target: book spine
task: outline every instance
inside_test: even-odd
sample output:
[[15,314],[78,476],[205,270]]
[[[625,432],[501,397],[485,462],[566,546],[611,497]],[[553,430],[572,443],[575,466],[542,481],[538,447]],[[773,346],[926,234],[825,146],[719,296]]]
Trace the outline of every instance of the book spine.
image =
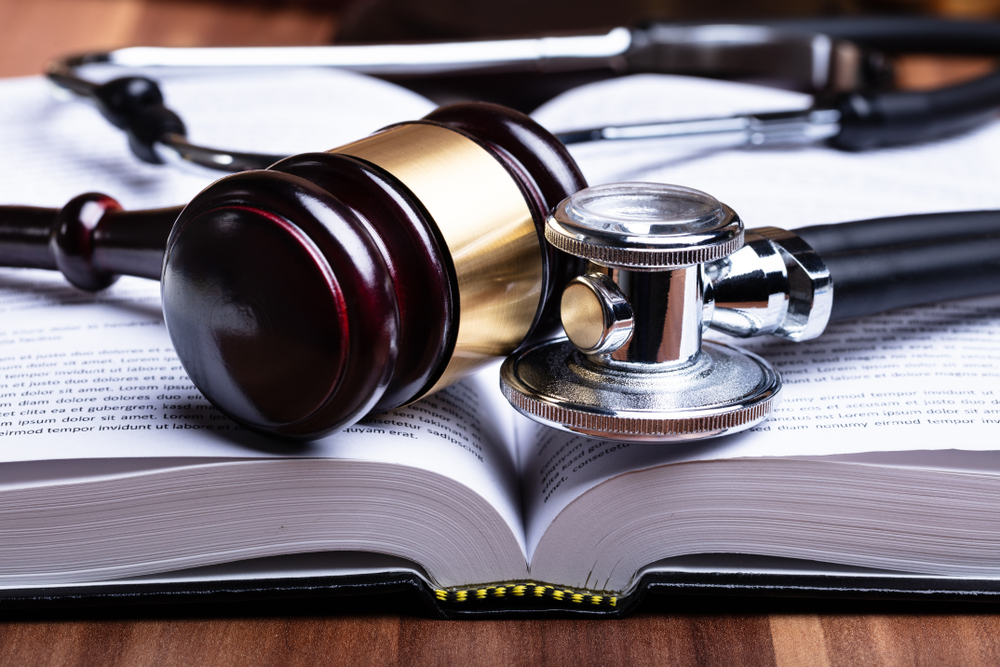
[[533,603],[543,604],[550,609],[554,607],[599,609],[609,610],[617,607],[618,599],[617,595],[561,588],[530,582],[524,582],[485,587],[448,589],[434,589],[434,596],[438,603],[458,611],[460,607],[465,611],[472,607],[488,605],[492,610],[498,602],[506,602],[509,606],[522,608]]

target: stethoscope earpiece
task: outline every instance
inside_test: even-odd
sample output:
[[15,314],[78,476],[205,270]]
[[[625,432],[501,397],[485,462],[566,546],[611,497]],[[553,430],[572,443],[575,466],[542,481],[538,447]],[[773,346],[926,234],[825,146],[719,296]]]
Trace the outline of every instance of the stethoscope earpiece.
[[744,225],[734,211],[707,194],[679,186],[643,183],[625,183],[586,188],[561,203],[546,223],[546,239],[557,248],[590,261],[589,272],[569,283],[562,295],[561,314],[567,337],[530,347],[509,357],[501,369],[501,385],[506,398],[521,412],[538,421],[565,430],[608,439],[666,442],[705,438],[746,430],[766,418],[775,405],[782,385],[779,376],[767,362],[751,353],[701,338],[714,304],[704,265],[724,259],[744,246]]

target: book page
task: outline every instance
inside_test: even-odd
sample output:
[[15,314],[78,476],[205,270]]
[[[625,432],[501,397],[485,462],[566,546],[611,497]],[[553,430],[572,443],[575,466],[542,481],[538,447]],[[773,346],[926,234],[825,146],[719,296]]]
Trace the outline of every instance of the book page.
[[734,342],[770,360],[783,376],[782,400],[770,418],[745,433],[700,441],[660,445],[596,440],[523,423],[519,432],[522,461],[529,547],[535,546],[551,520],[567,505],[589,489],[616,475],[656,466],[690,461],[748,457],[807,457],[926,450],[961,450],[995,453],[1000,430],[1000,297],[989,297],[897,311],[854,321],[835,323],[825,335],[813,341],[794,343],[768,338]]
[[[705,191],[736,210],[748,228],[767,226],[790,228],[904,214],[998,208],[1000,195],[996,185],[1000,164],[1000,125],[994,123],[952,139],[922,145],[861,152],[845,152],[822,146],[799,146],[739,149],[713,148],[713,140],[649,140],[605,142],[569,146],[591,185],[620,181],[647,181],[678,184]],[[811,103],[808,95],[743,84],[663,75],[640,75],[584,86],[560,96],[539,108],[532,116],[552,131],[634,122],[724,116],[740,113],[806,108]]]
[[[371,416],[333,436],[306,444],[253,435],[214,409],[188,379],[172,348],[159,305],[159,283],[125,277],[109,289],[92,295],[73,288],[56,272],[0,268],[0,460],[4,470],[0,486],[37,485],[47,480],[101,476],[99,467],[72,462],[114,459],[105,474],[130,474],[142,470],[235,459],[298,458],[345,459],[414,467],[452,478],[477,491],[495,507],[523,544],[509,420],[496,427],[494,401],[475,379],[388,414]],[[162,79],[168,105],[183,115],[192,141],[221,147],[277,153],[324,150],[358,138],[394,122],[416,119],[435,108],[429,101],[394,85],[348,73],[315,68],[307,71],[258,71],[223,75],[173,74]],[[175,168],[143,164],[129,152],[126,137],[85,102],[56,99],[40,76],[0,81],[0,141],[5,158],[0,165],[0,203],[59,207],[81,192],[104,191],[130,209],[182,204],[221,174],[186,173]]]
[[[898,310],[853,321],[833,322],[819,339],[797,344],[773,338],[735,339],[711,331],[705,336],[756,351],[783,373],[782,400],[772,417],[747,433],[697,442],[662,445],[600,441],[524,424],[519,429],[529,555],[554,517],[581,494],[608,479],[630,471],[687,461],[743,457],[795,457],[953,449],[995,451],[1000,430],[1000,296]],[[573,149],[591,183],[619,180],[670,182],[702,189],[735,208],[749,228],[767,225],[791,227],[909,213],[1000,208],[1000,121],[970,133],[944,142],[865,153],[844,153],[823,147],[757,150],[693,150],[690,145],[668,147],[666,141],[644,141]],[[652,108],[668,117],[676,100],[677,117],[705,114],[801,107],[808,99],[796,94],[734,84],[665,77],[643,76],[587,86],[552,101],[535,114],[552,128],[567,129],[649,119]]]
[[[210,73],[143,71],[160,82],[167,105],[181,116],[192,142],[221,148],[279,154],[323,151],[363,137],[389,124],[419,118],[436,107],[430,101],[400,87],[374,79],[331,69],[316,68],[307,70],[251,70],[214,75]],[[83,192],[99,191],[117,199],[126,209],[153,208],[184,204],[202,189],[225,173],[147,164],[132,155],[125,133],[111,125],[91,104],[68,96],[41,77],[25,77],[0,81],[0,141],[4,158],[0,171],[0,203],[59,207]],[[118,70],[106,73],[104,78],[128,74]]]

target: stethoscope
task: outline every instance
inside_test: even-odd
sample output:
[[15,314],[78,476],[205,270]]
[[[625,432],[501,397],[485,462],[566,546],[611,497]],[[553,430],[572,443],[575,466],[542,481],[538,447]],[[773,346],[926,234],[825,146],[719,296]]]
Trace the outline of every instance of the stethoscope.
[[81,77],[80,70],[90,66],[138,68],[316,67],[336,67],[426,86],[428,82],[519,74],[524,77],[592,73],[670,72],[782,81],[817,94],[812,108],[728,117],[580,129],[555,135],[565,144],[663,138],[711,137],[716,148],[722,142],[734,147],[822,142],[850,151],[933,140],[966,130],[995,117],[1000,106],[1000,69],[973,81],[930,91],[907,92],[883,90],[887,74],[878,56],[865,49],[935,53],[995,55],[1000,51],[1000,24],[896,17],[832,19],[776,22],[769,25],[653,25],[642,28],[616,28],[603,34],[463,42],[315,47],[253,48],[132,48],[67,57],[51,64],[47,74],[55,84],[95,103],[108,120],[128,133],[133,152],[145,162],[190,164],[227,172],[265,168],[285,156],[236,152],[190,143],[182,119],[166,106],[157,82],[145,77],[125,77],[98,84]]
[[[707,194],[679,186],[628,183],[588,188],[564,143],[522,114],[493,105],[461,104],[441,108],[419,121],[402,123],[332,151],[283,158],[265,170],[236,173],[212,184],[184,208],[128,213],[104,195],[82,195],[60,210],[4,206],[0,231],[0,260],[5,265],[58,269],[78,287],[101,290],[121,274],[161,279],[164,318],[179,357],[193,382],[221,411],[250,428],[279,436],[314,438],[354,422],[370,411],[390,409],[428,395],[502,356],[501,386],[516,409],[543,423],[586,435],[615,439],[671,442],[739,432],[767,418],[781,392],[781,378],[764,359],[733,347],[701,339],[709,326],[740,337],[770,334],[801,341],[820,335],[829,321],[920,303],[990,293],[1000,276],[1000,213],[992,211],[926,215],[787,230],[745,228],[736,212]],[[111,120],[128,130],[134,150],[152,162],[171,150],[231,170],[264,157],[191,147],[183,137],[183,126],[146,79],[126,78],[96,86],[57,66],[54,79],[97,100]],[[980,104],[935,126],[952,129],[986,113]],[[914,99],[901,93],[863,98],[882,109]],[[996,74],[973,84],[975,91],[996,84]],[[968,88],[946,89],[949,100]],[[551,338],[561,323],[565,337]]]

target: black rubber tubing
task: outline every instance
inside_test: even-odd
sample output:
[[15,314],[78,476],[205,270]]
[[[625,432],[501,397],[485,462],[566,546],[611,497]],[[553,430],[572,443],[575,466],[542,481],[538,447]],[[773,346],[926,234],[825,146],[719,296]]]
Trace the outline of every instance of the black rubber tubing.
[[[841,112],[842,131],[828,142],[835,147],[847,150],[862,150],[934,140],[969,130],[995,116],[1000,106],[1000,70],[974,80],[930,91],[856,91],[826,103]],[[865,46],[891,52],[964,54],[1000,56],[1000,21],[961,21],[922,17],[842,17],[829,19],[797,19],[763,22],[771,27],[822,33],[831,37],[848,40]]]
[[994,118],[1000,108],[1000,72],[994,72],[976,80],[931,91],[893,91],[882,93],[849,93],[834,102],[832,106],[841,112],[840,133],[828,140],[829,144],[837,148],[854,151],[938,140],[968,131]]
[[831,254],[891,246],[930,242],[969,236],[1000,237],[1000,210],[987,210],[909,215],[806,227],[794,230],[817,254],[824,258]]
[[987,20],[959,20],[914,16],[847,16],[815,19],[785,19],[757,22],[755,24],[807,32],[819,33],[889,52],[896,52],[977,55],[1000,55],[1000,22]]
[[919,243],[820,255],[831,273],[834,293],[831,320],[859,317],[899,308],[1000,292],[1000,236],[970,236]]

